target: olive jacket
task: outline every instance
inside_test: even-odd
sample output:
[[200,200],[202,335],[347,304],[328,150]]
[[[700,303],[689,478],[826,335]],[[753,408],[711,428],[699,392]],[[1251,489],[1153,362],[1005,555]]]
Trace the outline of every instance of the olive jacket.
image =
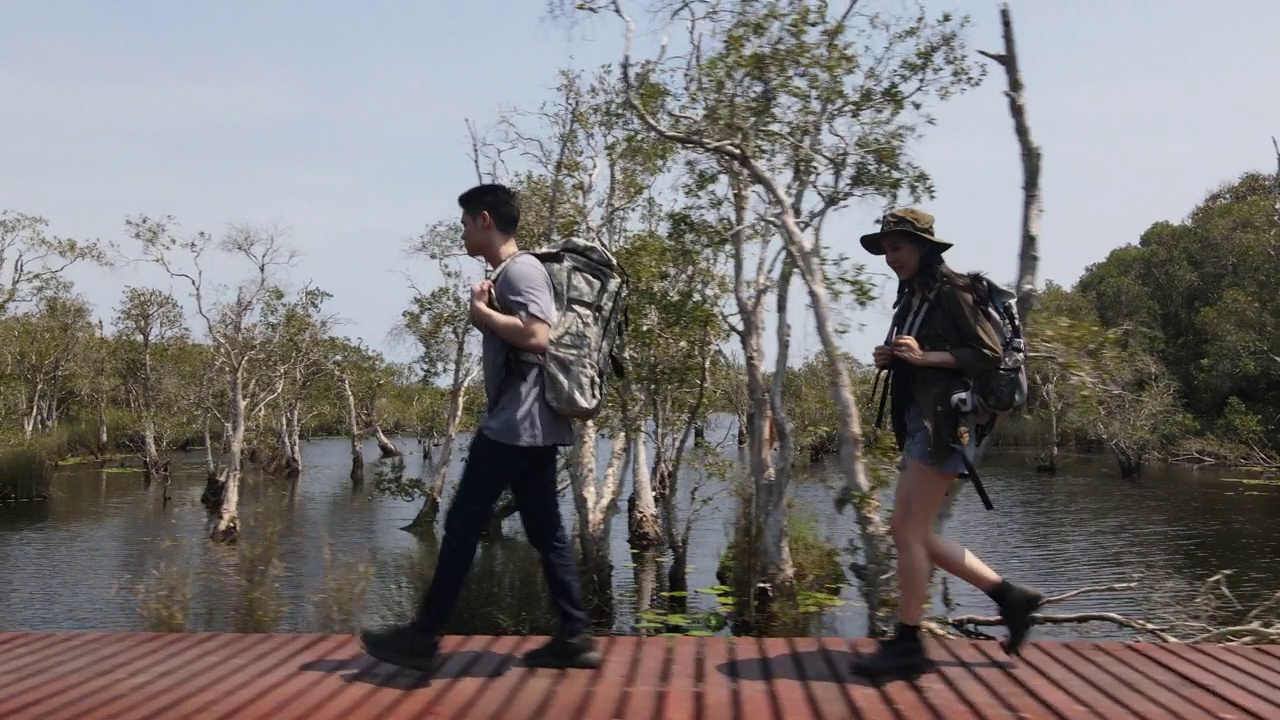
[[890,393],[892,425],[899,450],[904,449],[906,438],[906,409],[908,401],[917,403],[930,434],[930,456],[934,463],[943,463],[953,450],[952,444],[967,445],[972,428],[970,419],[952,408],[951,395],[969,389],[970,381],[977,373],[999,367],[1003,353],[999,336],[976,304],[971,294],[950,284],[943,284],[936,289],[914,333],[904,331],[917,299],[915,289],[909,290],[895,313],[894,324],[898,335],[912,335],[923,351],[949,351],[956,357],[960,369],[914,366],[897,359],[893,360]]

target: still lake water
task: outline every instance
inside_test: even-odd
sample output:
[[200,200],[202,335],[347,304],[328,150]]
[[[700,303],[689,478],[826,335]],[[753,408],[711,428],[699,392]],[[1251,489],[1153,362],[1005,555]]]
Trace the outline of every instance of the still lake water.
[[[326,560],[327,547],[335,560],[367,563],[372,572],[361,617],[367,624],[405,618],[435,557],[435,540],[420,541],[399,529],[411,519],[419,505],[373,493],[374,465],[362,490],[352,491],[346,441],[320,438],[304,445],[305,474],[294,483],[248,476],[243,492],[244,549],[215,546],[204,539],[205,516],[198,502],[204,483],[198,455],[182,457],[165,505],[158,488],[145,489],[139,472],[93,466],[60,468],[53,482],[53,499],[0,507],[0,631],[43,629],[142,629],[136,587],[176,570],[190,574],[192,599],[187,626],[194,630],[229,630],[246,604],[245,568],[267,568],[270,603],[279,614],[271,628],[281,632],[321,630],[315,610],[359,581],[350,568],[333,570]],[[1150,466],[1140,482],[1119,481],[1109,457],[1068,456],[1056,478],[1035,474],[1030,455],[991,453],[982,472],[996,509],[986,512],[971,488],[962,489],[945,532],[1010,578],[1053,593],[1144,577],[1137,590],[1080,598],[1056,607],[1056,612],[1103,610],[1156,618],[1171,602],[1190,597],[1202,581],[1221,569],[1235,569],[1230,586],[1244,605],[1253,605],[1280,589],[1280,485],[1248,472]],[[554,630],[535,552],[524,542],[518,516],[507,519],[501,536],[483,541],[450,631],[468,633],[546,633]],[[600,631],[634,632],[638,586],[656,607],[666,572],[633,557],[626,544],[625,493],[612,526],[614,614]],[[714,585],[717,560],[729,541],[735,501],[724,490],[697,518],[691,541],[690,591]],[[835,483],[827,470],[798,478],[792,488],[797,508],[815,518],[819,532],[842,549],[855,533],[851,514],[837,515],[830,504]],[[842,606],[826,611],[811,624],[813,634],[851,636],[864,634],[864,614],[855,588],[845,586]],[[957,613],[991,615],[992,606],[983,594],[954,580],[949,584]],[[1108,625],[1041,628],[1043,637],[1130,638]],[[423,460],[418,445],[405,439],[407,475],[420,475]],[[690,592],[690,611],[715,608],[715,598]],[[561,501],[567,524],[575,517],[568,492]],[[275,547],[276,563],[252,549]],[[267,527],[278,533],[274,546],[262,540]],[[377,457],[372,443],[365,456]]]

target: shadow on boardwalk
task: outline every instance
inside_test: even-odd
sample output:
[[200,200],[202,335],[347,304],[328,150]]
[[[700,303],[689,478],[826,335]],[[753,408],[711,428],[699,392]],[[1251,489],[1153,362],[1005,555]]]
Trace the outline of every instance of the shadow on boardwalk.
[[[819,650],[796,651],[764,657],[732,660],[718,664],[714,669],[735,681],[766,682],[773,680],[789,680],[805,682],[870,685],[876,684],[851,673],[850,666],[859,655],[849,651],[827,649]],[[1011,664],[989,660],[969,662],[931,658],[931,669],[956,668],[1008,670]]]
[[508,672],[520,659],[514,655],[487,651],[442,652],[432,671],[419,671],[380,662],[360,651],[347,659],[323,659],[306,662],[299,666],[299,670],[335,674],[346,683],[360,683],[391,689],[412,690],[430,687],[433,680],[442,680],[466,678],[497,678]]
[[874,641],[862,638],[720,638],[611,636],[602,639],[605,664],[597,671],[548,671],[526,668],[519,657],[546,641],[546,637],[444,637],[440,660],[431,674],[407,670],[372,659],[351,636],[74,632],[0,633],[0,719],[150,720],[199,717],[214,720],[311,720],[320,716],[354,720],[409,715],[500,720],[647,718],[785,718],[797,720],[838,717],[1070,719],[1081,718],[1280,718],[1280,646],[1232,646],[1046,641],[1029,643],[1017,659],[1007,659],[994,641],[929,641],[936,671],[914,682],[869,683],[852,675],[849,666],[858,653],[874,651]]

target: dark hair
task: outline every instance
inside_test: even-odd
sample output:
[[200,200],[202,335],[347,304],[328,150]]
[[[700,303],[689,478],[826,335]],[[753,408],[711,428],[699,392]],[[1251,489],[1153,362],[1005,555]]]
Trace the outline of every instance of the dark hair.
[[919,290],[926,294],[942,286],[949,286],[969,293],[979,302],[986,302],[986,284],[982,273],[972,273],[966,274],[958,273],[947,265],[938,247],[921,239],[916,239],[921,245],[922,250],[916,275],[911,280],[900,282],[894,307],[899,306],[913,285]]
[[458,198],[458,204],[465,214],[474,219],[482,212],[488,212],[497,230],[508,236],[516,235],[520,219],[520,205],[517,193],[508,187],[497,183],[478,185],[462,193]]

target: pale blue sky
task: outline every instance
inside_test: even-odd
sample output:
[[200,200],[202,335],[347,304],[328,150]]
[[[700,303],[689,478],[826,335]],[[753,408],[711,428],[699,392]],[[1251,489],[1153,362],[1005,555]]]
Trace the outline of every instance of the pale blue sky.
[[[435,220],[454,217],[456,194],[473,182],[463,119],[487,122],[500,105],[534,105],[545,96],[558,66],[592,66],[618,57],[621,45],[615,24],[597,23],[591,39],[572,42],[542,20],[543,0],[440,2],[227,1],[219,3],[63,0],[11,0],[0,7],[0,88],[7,108],[0,116],[0,207],[48,217],[56,234],[122,240],[123,219],[129,214],[175,214],[185,228],[220,232],[229,220],[281,222],[305,257],[293,275],[333,291],[332,309],[351,320],[345,331],[379,346],[410,296],[400,272],[410,270],[428,287],[434,277],[426,263],[403,258],[404,242]],[[1128,0],[1014,0],[1013,6],[1033,128],[1045,155],[1041,277],[1068,284],[1113,248],[1135,240],[1154,220],[1178,220],[1213,186],[1250,169],[1275,171],[1270,135],[1280,135],[1280,94],[1269,91],[1280,63],[1280,3],[1275,0]],[[986,269],[1001,283],[1013,279],[1020,213],[1020,165],[997,67],[983,87],[937,109],[938,124],[918,147],[918,157],[934,175],[939,197],[925,206],[937,215],[939,233],[958,244],[949,258],[958,269]],[[153,282],[156,276],[129,269],[77,272],[78,288],[105,311],[115,304],[123,285]],[[931,9],[963,8],[975,16],[974,47],[1000,49],[996,2],[928,2]],[[871,206],[845,210],[826,236],[852,253],[876,212]],[[871,328],[848,339],[849,348],[866,358],[887,323],[887,302],[858,317]],[[818,349],[807,316],[796,315],[798,352]]]

